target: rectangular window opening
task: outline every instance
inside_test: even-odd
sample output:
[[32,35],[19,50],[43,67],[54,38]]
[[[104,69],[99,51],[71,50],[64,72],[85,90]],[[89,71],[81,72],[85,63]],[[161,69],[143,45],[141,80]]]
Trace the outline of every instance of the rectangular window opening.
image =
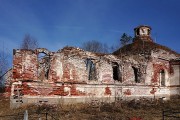
[[97,79],[96,74],[96,66],[91,59],[87,59],[86,62],[86,68],[88,72],[88,80],[96,80]]
[[112,64],[113,74],[113,79],[118,81],[122,82],[122,79],[120,70],[119,66],[117,62],[113,62]]

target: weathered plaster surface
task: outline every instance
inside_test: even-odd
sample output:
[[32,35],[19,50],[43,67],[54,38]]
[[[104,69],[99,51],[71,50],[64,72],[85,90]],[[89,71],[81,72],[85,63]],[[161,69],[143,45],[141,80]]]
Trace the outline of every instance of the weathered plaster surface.
[[[13,102],[17,97],[26,103],[30,98],[37,102],[37,99],[41,98],[50,100],[50,99],[62,98],[73,99],[71,102],[75,99],[80,102],[87,100],[89,98],[94,97],[103,99],[109,97],[113,101],[116,97],[120,97],[124,99],[143,97],[157,98],[160,97],[170,97],[168,96],[179,94],[180,77],[179,73],[180,69],[180,55],[164,47],[154,43],[148,35],[144,37],[136,36],[135,42],[120,49],[111,54],[104,54],[88,52],[78,48],[70,47],[66,47],[56,52],[51,52],[46,49],[42,48],[34,50],[23,50],[17,49],[13,51],[13,58],[12,79],[9,83],[9,87],[11,88],[11,96]],[[148,38],[145,42],[141,42],[144,38]],[[44,57],[38,57],[42,52]],[[149,45],[153,45],[152,49]],[[174,60],[177,62],[170,62]]]

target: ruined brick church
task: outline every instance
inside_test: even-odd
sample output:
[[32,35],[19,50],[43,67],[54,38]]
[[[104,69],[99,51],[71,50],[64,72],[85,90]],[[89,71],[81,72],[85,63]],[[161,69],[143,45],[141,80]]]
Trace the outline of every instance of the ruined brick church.
[[147,26],[139,26],[134,29],[135,35],[132,43],[125,46],[110,54],[105,54],[89,52],[75,47],[66,47],[55,52],[48,51],[47,49],[39,48],[35,50],[17,49],[13,49],[13,59],[12,78],[7,82],[6,86],[10,91],[11,105],[19,103],[22,104],[43,102],[48,102],[49,104],[66,103],[88,102],[92,99],[98,99],[102,101],[114,101],[119,98],[124,99],[134,99],[142,97],[153,98],[157,99],[164,97],[168,99],[172,96],[180,95],[180,54],[164,46],[158,44],[153,41],[151,37],[151,27]]

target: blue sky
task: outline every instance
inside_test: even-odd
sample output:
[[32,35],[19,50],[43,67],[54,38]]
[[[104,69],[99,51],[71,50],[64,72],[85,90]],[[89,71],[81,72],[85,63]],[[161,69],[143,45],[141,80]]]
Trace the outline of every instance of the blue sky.
[[178,52],[180,52],[180,41],[179,37],[180,33],[180,0],[0,0],[0,49],[2,52],[2,41],[3,41],[7,53],[12,54],[12,48],[19,48],[21,42],[25,34],[29,34],[38,40],[40,46],[48,49],[52,51],[56,51],[62,48],[67,45],[72,46],[80,47],[82,43],[91,40],[97,40],[110,46],[118,44],[120,37],[124,32],[134,37],[134,33],[133,29],[137,26],[142,25],[148,25],[152,27],[152,38],[158,43],[169,47]]

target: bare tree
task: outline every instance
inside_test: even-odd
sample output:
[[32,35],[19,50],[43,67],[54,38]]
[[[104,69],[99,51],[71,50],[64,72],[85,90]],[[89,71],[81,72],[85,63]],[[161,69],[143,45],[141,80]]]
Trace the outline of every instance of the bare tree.
[[82,45],[82,49],[87,50],[85,51],[95,52],[104,53],[108,53],[108,48],[107,44],[102,44],[101,42],[94,40],[90,41],[88,41],[83,43]]
[[111,46],[109,51],[111,52],[109,53],[112,53],[120,48],[120,46],[118,45],[113,45]]
[[4,50],[5,52],[4,47],[4,42],[3,44],[3,48],[2,46],[3,50],[0,50],[0,87],[3,87],[4,86],[5,78],[5,74],[7,73],[8,69],[8,64],[9,66],[8,61],[8,54],[5,53]]
[[31,34],[26,34],[23,40],[22,41],[21,45],[20,46],[21,49],[30,49],[34,50],[34,49],[38,48],[38,41],[34,38],[31,36],[29,35]]

